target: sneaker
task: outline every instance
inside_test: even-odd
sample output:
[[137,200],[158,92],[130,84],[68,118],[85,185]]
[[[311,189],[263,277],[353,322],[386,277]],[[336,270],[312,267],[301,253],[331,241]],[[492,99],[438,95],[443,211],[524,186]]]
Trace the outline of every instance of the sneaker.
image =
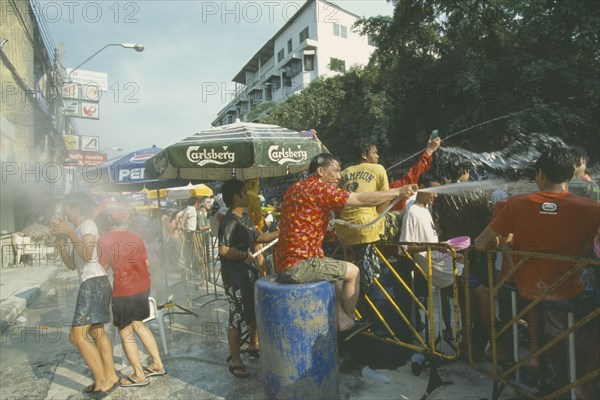
[[372,322],[367,320],[357,320],[351,329],[341,332],[341,333],[343,337],[343,341],[345,342],[350,340],[358,334],[363,331],[370,327],[372,324]]

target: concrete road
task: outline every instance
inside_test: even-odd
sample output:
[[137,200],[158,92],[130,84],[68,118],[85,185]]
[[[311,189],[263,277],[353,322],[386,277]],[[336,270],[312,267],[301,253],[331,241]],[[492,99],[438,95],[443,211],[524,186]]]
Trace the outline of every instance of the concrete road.
[[[75,348],[69,342],[69,331],[78,285],[76,273],[61,271],[46,287],[45,291],[22,313],[17,323],[2,334],[0,345],[0,399],[74,399],[85,398],[81,390],[92,382],[91,375]],[[203,303],[216,297],[209,295],[192,304],[192,308],[199,316],[177,314],[165,317],[166,333],[170,354],[165,357],[167,376],[152,378],[151,385],[140,388],[116,388],[106,399],[264,399],[264,393],[259,382],[260,367],[258,360],[247,357],[244,361],[252,375],[252,379],[238,379],[229,374],[225,360],[229,354],[226,342],[227,303],[221,299],[201,307]],[[427,370],[419,377],[414,376],[408,366],[382,371],[389,379],[389,383],[374,382],[361,377],[362,365],[357,365],[344,358],[341,367],[341,390],[343,399],[414,399],[422,397],[427,384]],[[481,399],[491,397],[491,381],[462,363],[458,362],[441,367],[440,373],[445,380],[454,381],[453,385],[437,389],[430,398],[457,399]],[[190,297],[206,294],[204,289],[199,291],[196,285],[180,283],[181,274],[173,273],[168,278],[178,304],[188,308]],[[130,367],[123,364],[118,342],[115,348],[115,360],[121,376],[131,373]],[[149,322],[150,326],[159,340],[156,322]],[[162,287],[155,289],[158,297]],[[148,357],[141,353],[142,361]]]

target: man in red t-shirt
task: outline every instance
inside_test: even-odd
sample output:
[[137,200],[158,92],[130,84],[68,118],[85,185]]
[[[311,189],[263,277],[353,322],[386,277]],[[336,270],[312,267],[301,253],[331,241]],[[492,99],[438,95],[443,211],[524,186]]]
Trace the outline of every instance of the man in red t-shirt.
[[[150,315],[149,302],[149,295],[151,282],[148,270],[148,258],[146,246],[142,238],[132,232],[118,228],[118,223],[108,213],[99,213],[96,218],[96,222],[99,228],[103,233],[98,240],[99,256],[99,261],[105,268],[112,267],[114,274],[114,278],[112,298],[112,308],[114,324],[118,329],[125,354],[133,369],[134,373],[121,380],[120,387],[134,387],[145,386],[150,383],[148,377],[164,375],[166,372],[160,356],[157,344],[152,332],[143,322]],[[152,361],[148,366],[143,367],[139,358],[138,347],[136,341],[133,337],[134,331],[151,357]]]
[[361,207],[372,207],[399,197],[408,198],[416,189],[416,185],[408,185],[400,188],[377,192],[352,193],[338,188],[340,177],[340,160],[330,153],[323,153],[314,157],[310,163],[307,178],[292,185],[284,196],[280,215],[279,242],[275,251],[275,269],[279,274],[282,281],[288,283],[303,283],[321,281],[335,282],[338,331],[348,331],[346,341],[369,326],[367,322],[354,320],[355,310],[359,293],[359,268],[351,263],[325,257],[322,244],[332,212],[341,212],[346,206]]
[[[512,247],[517,250],[547,253],[571,257],[591,256],[593,240],[598,229],[600,216],[600,205],[595,201],[568,193],[567,184],[574,174],[574,160],[567,149],[555,148],[543,153],[535,163],[536,175],[536,183],[540,191],[527,195],[514,196],[508,199],[506,205],[478,237],[475,242],[477,249],[484,250],[497,243],[497,236],[508,237],[512,232],[513,236]],[[528,300],[535,300],[553,285],[574,266],[575,262],[544,258],[532,258],[524,262],[514,275],[514,281],[520,296]],[[561,313],[548,306],[552,303],[574,300],[581,297],[584,292],[584,286],[576,273],[551,291],[544,299],[544,334],[553,338],[566,328]],[[578,351],[583,349],[584,353],[576,356],[579,363],[584,355],[586,359],[593,353],[595,360],[592,364],[598,365],[597,320],[577,332],[578,340]],[[549,355],[559,378],[565,377],[559,370],[567,365],[564,354],[554,348]],[[596,338],[590,343],[584,338],[594,331],[589,337]],[[589,364],[584,368],[577,368],[578,374],[584,369],[590,371]],[[557,355],[564,357],[558,360]]]

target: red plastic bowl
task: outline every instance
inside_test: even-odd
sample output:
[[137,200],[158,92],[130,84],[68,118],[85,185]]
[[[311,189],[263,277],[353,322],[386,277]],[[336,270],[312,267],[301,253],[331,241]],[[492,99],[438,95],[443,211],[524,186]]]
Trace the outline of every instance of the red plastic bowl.
[[464,250],[468,248],[471,244],[471,240],[469,236],[459,236],[461,237],[456,237],[448,240],[447,243],[456,251]]

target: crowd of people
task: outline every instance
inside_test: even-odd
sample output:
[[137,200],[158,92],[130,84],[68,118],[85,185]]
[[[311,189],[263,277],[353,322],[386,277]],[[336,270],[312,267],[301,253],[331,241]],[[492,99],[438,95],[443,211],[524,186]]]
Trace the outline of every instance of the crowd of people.
[[[373,282],[387,267],[374,249],[379,240],[413,243],[440,243],[457,236],[471,237],[475,245],[456,259],[463,307],[465,279],[469,281],[475,313],[483,329],[481,340],[470,343],[478,356],[484,356],[491,325],[497,320],[508,320],[505,290],[499,297],[500,315],[490,315],[489,283],[509,274],[520,298],[520,307],[544,295],[541,305],[526,314],[532,353],[565,329],[565,307],[585,300],[586,307],[576,308],[576,319],[585,316],[583,311],[598,306],[598,281],[582,281],[580,273],[561,280],[574,264],[565,260],[521,259],[507,255],[498,256],[499,276],[488,276],[486,250],[516,249],[573,257],[593,257],[592,244],[599,231],[599,202],[569,193],[569,181],[575,176],[584,177],[585,160],[565,148],[554,147],[542,153],[534,166],[538,192],[512,196],[507,184],[490,194],[482,189],[469,193],[437,195],[435,187],[469,181],[469,166],[463,163],[448,166],[446,177],[429,170],[435,153],[441,146],[440,137],[431,137],[423,154],[401,179],[388,182],[387,172],[379,162],[378,149],[375,143],[362,143],[357,150],[357,163],[344,169],[335,154],[322,153],[311,160],[306,177],[289,186],[280,204],[277,198],[264,208],[260,228],[248,213],[251,195],[245,182],[234,179],[224,182],[218,199],[190,197],[186,208],[171,214],[164,224],[172,241],[182,233],[184,238],[180,251],[186,266],[201,271],[212,264],[196,237],[203,237],[212,246],[211,236],[215,236],[224,290],[229,303],[227,338],[232,357],[229,370],[236,378],[250,377],[240,358],[241,332],[244,325],[249,330],[248,354],[258,357],[260,348],[255,318],[254,283],[259,276],[273,271],[282,283],[297,284],[320,281],[332,282],[336,293],[337,328],[344,341],[370,327],[369,312],[363,313],[364,300],[374,288]],[[115,385],[136,386],[149,384],[148,377],[166,374],[153,335],[142,322],[147,316],[150,279],[144,241],[103,212],[91,220],[91,202],[75,195],[65,198],[65,213],[68,220],[53,220],[51,229],[72,243],[72,257],[63,241],[58,242],[65,265],[79,271],[81,284],[71,338],[93,374],[95,383],[88,390],[106,392]],[[440,290],[442,300],[443,337],[450,342],[461,336],[452,330],[449,300],[453,297],[454,265],[450,250],[433,254],[431,283]],[[557,385],[567,383],[566,352],[562,343],[539,357],[533,357],[526,366],[534,385],[539,383],[545,367],[550,365]],[[598,317],[577,332],[578,376],[598,368]],[[114,322],[135,373],[119,382],[112,365],[112,352],[102,326],[110,317],[111,296]],[[332,218],[337,220],[334,231],[337,240],[349,250],[352,258],[334,257],[323,249]],[[427,272],[427,245],[408,244],[402,248]],[[147,367],[141,367],[135,342],[127,341],[135,332],[153,359]],[[270,272],[265,258],[257,253],[260,244],[278,239]],[[577,387],[579,397],[589,399],[596,381]],[[124,258],[126,243],[140,249],[133,261]],[[510,349],[499,346],[504,358],[509,359]],[[113,268],[114,285],[109,282],[107,268]],[[470,266],[468,276],[462,276],[465,262]],[[357,319],[357,306],[364,318]],[[519,262],[516,272],[510,269]]]
[[[395,240],[396,227],[400,224],[399,241],[435,243],[457,236],[469,236],[477,245],[466,254],[458,256],[457,273],[462,276],[462,264],[469,260],[471,269],[468,279],[473,294],[472,301],[482,328],[478,336],[485,339],[473,344],[475,353],[483,356],[491,331],[490,327],[499,316],[490,315],[489,300],[489,278],[485,253],[490,243],[508,245],[513,249],[573,257],[593,256],[592,243],[598,233],[600,208],[597,201],[573,195],[568,190],[569,182],[581,164],[570,149],[555,147],[542,153],[535,164],[535,183],[540,191],[533,194],[509,197],[502,186],[491,195],[482,190],[475,190],[466,195],[441,195],[442,201],[437,202],[435,190],[417,192],[417,182],[420,189],[469,181],[469,168],[463,164],[453,165],[446,177],[441,177],[428,170],[427,158],[439,148],[439,138],[432,138],[425,153],[406,176],[393,184],[388,184],[384,169],[379,164],[376,144],[361,147],[360,162],[340,172],[339,159],[330,154],[322,154],[312,159],[307,178],[293,185],[284,196],[281,212],[279,242],[275,250],[275,267],[283,282],[300,283],[325,280],[335,283],[338,302],[338,331],[350,331],[349,337],[369,327],[370,321],[356,321],[354,310],[371,288],[374,277],[379,276],[383,266],[373,250],[373,244],[382,239]],[[537,259],[523,264],[512,279],[523,302],[530,302],[544,294],[542,304],[526,315],[532,353],[566,329],[566,312],[554,308],[558,303],[586,301],[585,311],[575,312],[576,320],[598,305],[598,282],[584,284],[579,273],[561,283],[560,278],[576,265],[574,261]],[[524,367],[532,376],[532,386],[560,387],[568,382],[566,349],[564,343],[533,359]],[[598,333],[597,317],[577,333],[578,378],[598,368],[598,347],[589,340]],[[353,224],[336,224],[337,239],[352,250],[354,263],[325,256],[321,245],[332,213],[336,213],[344,220]],[[431,280],[444,299],[452,296],[453,270],[452,259],[444,254],[434,255]],[[406,246],[422,269],[426,270],[427,262],[424,252],[428,246]],[[441,310],[445,328],[444,339],[453,340],[449,305],[444,301]],[[390,201],[396,198],[408,201],[398,207],[399,211],[377,220]],[[579,398],[589,398],[594,391],[596,380],[576,388]],[[514,259],[508,256],[501,273],[506,274]],[[500,302],[501,313],[510,310],[510,303]],[[552,380],[542,381],[549,376],[543,365],[553,372]],[[494,203],[503,208],[492,217]],[[461,277],[458,283],[464,295],[463,283],[466,277]],[[399,188],[393,194],[388,187]],[[536,288],[529,294],[525,288]]]

